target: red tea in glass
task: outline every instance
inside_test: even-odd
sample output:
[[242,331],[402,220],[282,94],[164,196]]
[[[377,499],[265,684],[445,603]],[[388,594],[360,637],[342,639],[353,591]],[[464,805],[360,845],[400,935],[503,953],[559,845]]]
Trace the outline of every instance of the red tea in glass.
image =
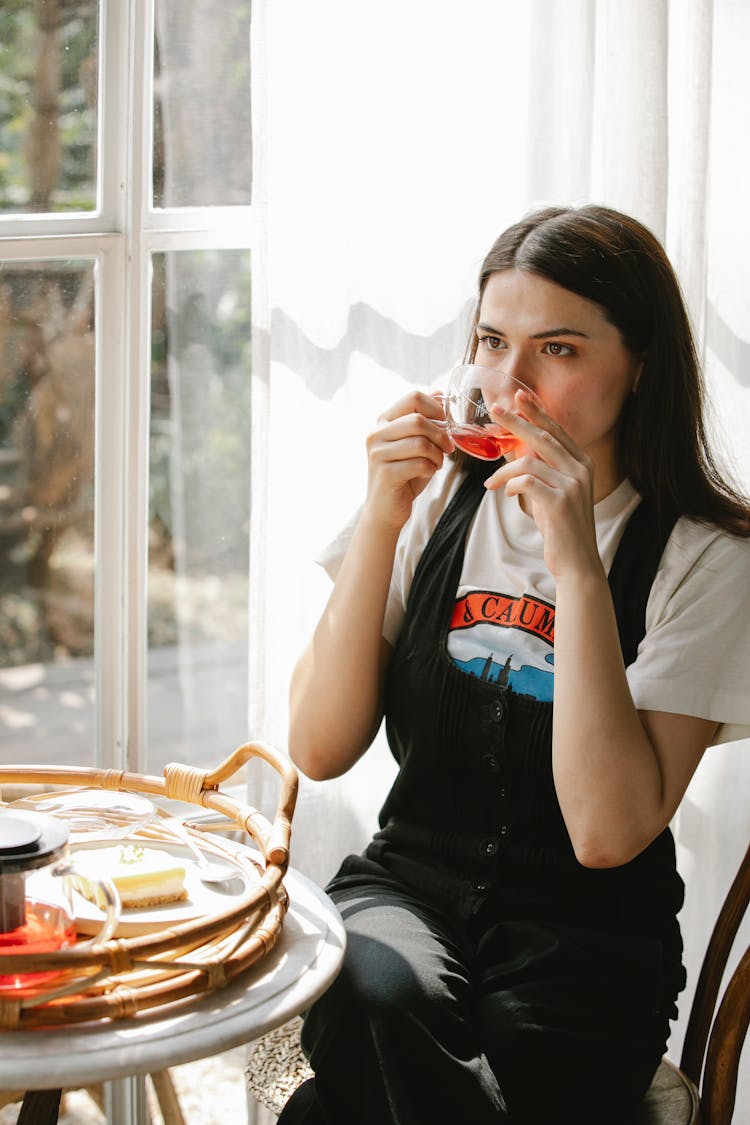
[[474,457],[491,461],[499,459],[515,449],[520,445],[520,441],[515,435],[502,431],[494,432],[488,427],[484,428],[467,424],[451,426],[449,430],[452,441],[457,448]]
[[[46,954],[74,944],[76,940],[76,929],[69,916],[58,907],[41,901],[25,900],[25,923],[8,932],[0,932],[0,967],[2,967],[2,956],[20,954]],[[60,975],[60,970],[14,973],[0,973],[0,990],[13,990],[15,996],[20,997],[33,994],[40,986]]]
[[454,368],[450,375],[445,393],[438,396],[443,405],[448,433],[457,448],[474,457],[490,461],[497,460],[516,450],[521,444],[521,439],[503,428],[491,417],[492,408],[510,409],[514,407],[515,393],[520,390],[533,394],[530,389],[514,377],[496,369],[468,363]]

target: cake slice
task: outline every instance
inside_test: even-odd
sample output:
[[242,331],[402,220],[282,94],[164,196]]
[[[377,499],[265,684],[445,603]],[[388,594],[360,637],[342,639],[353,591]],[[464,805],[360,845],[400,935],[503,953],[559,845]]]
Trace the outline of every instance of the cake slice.
[[74,887],[85,897],[98,905],[102,905],[100,889],[85,877],[109,877],[117,888],[124,909],[148,907],[180,901],[187,898],[184,863],[164,850],[139,845],[127,844],[114,847],[81,849],[76,852],[75,863],[81,874],[72,877]]

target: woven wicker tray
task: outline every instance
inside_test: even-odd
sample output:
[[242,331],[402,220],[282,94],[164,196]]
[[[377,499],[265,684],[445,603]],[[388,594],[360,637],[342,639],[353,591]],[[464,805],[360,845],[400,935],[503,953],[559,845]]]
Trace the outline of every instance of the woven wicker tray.
[[[61,971],[33,997],[16,998],[9,990],[0,996],[0,1029],[15,1029],[122,1018],[168,1005],[183,1004],[229,983],[265,956],[279,938],[288,903],[282,880],[288,866],[291,824],[297,793],[297,772],[288,760],[264,742],[250,742],[238,748],[213,771],[173,763],[166,767],[162,778],[132,772],[81,767],[0,766],[0,795],[8,785],[79,786],[144,793],[196,805],[223,815],[223,829],[246,831],[258,847],[261,863],[186,821],[199,847],[228,860],[247,874],[245,890],[223,911],[185,921],[156,932],[81,947],[73,946],[47,954],[3,956],[3,973]],[[252,806],[238,802],[218,788],[252,758],[259,758],[279,773],[280,794],[273,822]],[[158,823],[139,830],[152,840],[159,839]]]

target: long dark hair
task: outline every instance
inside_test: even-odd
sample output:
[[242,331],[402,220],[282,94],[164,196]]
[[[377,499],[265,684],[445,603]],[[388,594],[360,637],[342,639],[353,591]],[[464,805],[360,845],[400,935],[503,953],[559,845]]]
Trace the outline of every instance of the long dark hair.
[[478,346],[475,331],[480,301],[489,277],[500,270],[518,269],[537,274],[597,304],[620,333],[625,346],[644,361],[636,392],[628,397],[619,425],[619,455],[621,468],[644,499],[650,501],[662,516],[686,515],[711,522],[732,533],[750,537],[750,504],[720,468],[709,446],[704,410],[704,387],[686,307],[674,271],[659,241],[649,230],[629,216],[606,207],[589,205],[578,208],[554,207],[536,211],[505,231],[495,242],[484,259],[479,276],[479,299],[465,360],[472,363]]

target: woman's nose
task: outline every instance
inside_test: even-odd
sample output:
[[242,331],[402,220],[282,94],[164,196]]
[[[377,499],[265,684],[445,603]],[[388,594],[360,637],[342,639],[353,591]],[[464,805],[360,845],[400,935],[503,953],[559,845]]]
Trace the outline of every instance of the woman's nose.
[[[519,389],[525,389],[535,392],[537,382],[532,361],[520,351],[505,352],[502,360],[498,362],[495,369],[501,380],[506,380],[503,390],[505,399]],[[508,402],[503,405],[510,405]]]
[[518,391],[524,390],[533,392],[533,388],[526,382],[512,374],[505,366],[504,368],[493,371],[492,376],[486,382],[483,388],[483,395],[487,404],[498,408],[512,410],[517,406],[515,399]]
[[507,348],[498,352],[494,358],[494,362],[489,365],[496,371],[508,374],[517,378],[521,378],[521,370],[528,365],[522,353],[519,349]]

